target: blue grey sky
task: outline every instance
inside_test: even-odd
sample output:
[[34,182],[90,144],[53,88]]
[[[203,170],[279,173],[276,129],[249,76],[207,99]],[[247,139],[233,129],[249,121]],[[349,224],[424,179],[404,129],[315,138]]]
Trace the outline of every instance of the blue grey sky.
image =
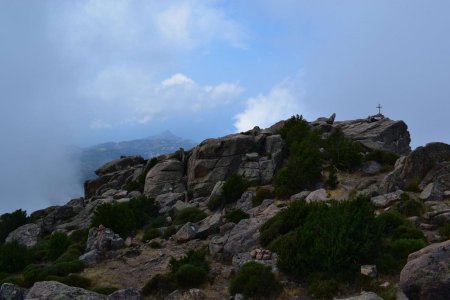
[[294,114],[302,114],[309,120],[337,112],[337,120],[363,118],[378,111],[374,108],[380,103],[386,116],[403,120],[409,125],[413,148],[432,141],[450,142],[447,122],[450,109],[450,34],[450,1],[388,0],[342,1],[260,0],[111,1],[96,0],[10,1],[0,0],[0,128],[1,132],[0,163],[3,173],[0,183],[0,213],[22,207],[30,211],[53,204],[60,204],[81,193],[80,187],[73,184],[76,173],[74,163],[67,158],[67,149],[73,146],[87,146],[102,142],[135,139],[170,130],[177,135],[199,141],[249,129],[256,125],[263,127]]

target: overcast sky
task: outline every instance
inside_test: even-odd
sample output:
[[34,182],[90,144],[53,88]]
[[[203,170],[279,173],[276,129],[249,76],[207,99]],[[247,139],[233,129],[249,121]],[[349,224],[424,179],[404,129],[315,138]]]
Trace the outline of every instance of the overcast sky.
[[309,120],[337,113],[338,120],[362,118],[377,112],[376,106],[380,103],[386,116],[403,120],[409,125],[413,148],[432,141],[450,142],[448,119],[450,111],[450,1],[379,0],[355,1],[246,0],[126,1],[0,0],[0,131],[1,135],[0,164],[3,174],[0,181],[0,213],[21,207],[30,211],[53,204],[60,204],[81,193],[80,187],[75,185],[76,171],[73,162],[67,159],[67,149],[73,146],[86,146],[108,141],[120,141],[153,135],[164,130],[170,130],[177,135],[197,141],[249,129],[256,125],[266,127],[279,120],[295,114],[302,114]]

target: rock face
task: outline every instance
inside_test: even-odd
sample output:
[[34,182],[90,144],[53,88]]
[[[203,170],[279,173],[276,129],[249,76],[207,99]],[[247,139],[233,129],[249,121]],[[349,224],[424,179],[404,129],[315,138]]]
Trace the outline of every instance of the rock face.
[[362,292],[360,295],[343,299],[340,300],[381,300],[384,299],[380,297],[376,294],[372,292]]
[[90,291],[79,288],[68,286],[64,284],[54,281],[44,281],[40,282],[36,282],[33,286],[29,291],[25,299],[28,300],[36,300],[59,299],[72,299],[101,300],[105,300],[109,299],[106,296]]
[[31,223],[32,224],[26,224],[16,229],[9,234],[5,240],[5,243],[11,243],[15,241],[22,245],[23,245],[29,248],[30,247],[34,246],[36,244],[41,233],[41,228],[39,225]]
[[430,245],[416,252],[409,255],[407,263],[400,273],[400,286],[403,291],[410,300],[423,299],[450,299],[450,239],[444,242]]
[[[430,143],[423,147],[419,147],[408,155],[406,158],[400,159],[397,162],[395,168],[383,181],[381,185],[384,191],[387,192],[394,191],[398,189],[403,189],[413,184],[419,185],[423,188],[434,179],[443,176],[439,181],[447,181],[448,185],[448,173],[446,177],[445,171],[448,166],[442,163],[450,161],[450,145],[442,143]],[[427,180],[422,184],[420,184],[423,179]]]
[[111,161],[107,163],[95,171],[96,175],[102,176],[103,175],[110,173],[114,173],[114,172],[126,170],[135,166],[135,165],[142,164],[146,161],[140,156],[131,156],[129,157],[125,157]]
[[260,184],[264,184],[271,181],[275,170],[278,166],[282,159],[282,152],[283,142],[280,135],[275,135],[263,134],[257,127],[255,129],[246,134],[237,134],[226,136],[222,138],[205,140],[201,144],[194,148],[188,162],[188,189],[192,194],[194,198],[210,195],[216,183],[225,180],[232,175],[239,174],[246,178],[249,182]]
[[109,295],[108,298],[111,300],[139,300],[143,299],[143,296],[140,290],[134,288],[131,288],[127,289],[119,290]]
[[86,253],[79,257],[80,260],[90,265],[97,263],[100,260],[109,252],[107,251],[116,250],[122,248],[124,244],[124,240],[117,234],[115,234],[110,228],[105,228],[101,225],[97,228],[91,228],[89,231],[87,243],[86,248]]
[[410,153],[410,135],[406,124],[402,121],[394,121],[387,118],[384,118],[374,122],[369,122],[365,119],[337,122],[333,124],[333,128],[340,128],[347,137],[360,142],[367,147],[371,149],[386,150],[394,152],[403,155]]
[[156,197],[156,196],[168,193],[182,193],[186,191],[185,185],[183,181],[184,173],[184,167],[183,163],[178,160],[174,159],[167,159],[155,165],[148,173],[145,180],[144,195],[150,197]]

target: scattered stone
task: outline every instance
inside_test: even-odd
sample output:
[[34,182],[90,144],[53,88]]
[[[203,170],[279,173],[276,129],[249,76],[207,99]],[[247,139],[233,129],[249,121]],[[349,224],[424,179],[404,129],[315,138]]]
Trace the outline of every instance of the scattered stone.
[[384,208],[390,205],[394,202],[401,200],[401,196],[404,192],[402,190],[398,190],[398,191],[378,196],[374,197],[371,198],[371,201],[376,207],[380,208]]
[[186,197],[185,193],[175,193],[169,192],[171,193],[167,193],[159,195],[155,198],[155,202],[158,203],[161,208],[159,212],[160,213],[164,213],[168,212],[172,209],[173,205],[179,201],[183,201],[184,203]]
[[101,196],[106,198],[109,197],[113,197],[118,191],[115,189],[110,189],[108,190],[101,195]]
[[362,265],[360,270],[361,274],[369,277],[373,278],[377,277],[378,273],[377,274],[377,269],[376,265]]
[[129,198],[121,198],[117,200],[116,199],[116,203],[125,203],[130,202],[131,199]]
[[343,300],[383,300],[383,298],[379,297],[376,293],[370,292],[362,292],[360,295],[352,297],[340,299]]
[[140,290],[135,288],[129,288],[120,290],[114,292],[108,296],[109,300],[140,300],[144,299],[142,294]]
[[387,281],[379,285],[381,287],[385,289],[389,288],[391,286],[390,282]]
[[197,223],[197,228],[198,228],[196,237],[202,239],[206,238],[210,235],[214,234],[219,233],[220,229],[220,227],[222,224],[222,217],[220,213],[216,213],[209,216]]
[[291,196],[290,199],[293,200],[305,200],[311,192],[309,191],[303,191],[301,192]]
[[412,253],[408,256],[408,261],[400,273],[400,280],[399,285],[405,294],[410,299],[450,299],[450,272],[450,239],[444,242],[430,245],[416,252]]
[[369,175],[374,175],[380,172],[381,170],[381,166],[378,162],[374,161],[368,161],[362,164],[361,170],[364,174]]
[[79,257],[79,260],[82,261],[88,265],[93,265],[97,263],[101,260],[102,256],[100,251],[95,249],[92,250],[87,252]]
[[75,287],[68,286],[64,284],[54,281],[42,281],[40,282],[36,282],[31,288],[25,298],[25,300],[63,299],[74,300],[78,299],[101,300],[108,300],[107,296],[102,295],[94,292]]
[[178,242],[186,242],[195,238],[197,233],[198,229],[196,225],[190,222],[188,222],[180,228],[174,236],[174,239]]
[[41,227],[38,225],[33,223],[29,223],[19,227],[10,233],[9,234],[5,240],[5,243],[11,243],[15,241],[22,245],[27,247],[28,248],[29,248],[37,244],[39,238],[41,233]]
[[142,197],[142,193],[139,191],[131,191],[127,196],[131,199],[140,197],[141,195]]
[[104,253],[110,250],[116,250],[122,248],[124,244],[124,240],[117,234],[112,231],[112,229],[106,228],[102,224],[97,228],[91,228],[89,231],[86,249],[87,253],[92,250],[97,250],[101,253]]
[[23,300],[27,292],[27,290],[16,285],[9,283],[2,283],[0,287],[0,299],[3,300]]
[[318,202],[327,201],[328,199],[328,195],[326,190],[322,188],[321,188],[310,193],[305,199],[307,203],[314,202]]

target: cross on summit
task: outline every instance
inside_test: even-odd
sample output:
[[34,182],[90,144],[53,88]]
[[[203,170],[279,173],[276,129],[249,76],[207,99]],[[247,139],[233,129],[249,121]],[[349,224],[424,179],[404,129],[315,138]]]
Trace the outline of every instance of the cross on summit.
[[378,108],[379,112],[380,116],[381,114],[381,110],[382,106],[380,104],[375,108]]

